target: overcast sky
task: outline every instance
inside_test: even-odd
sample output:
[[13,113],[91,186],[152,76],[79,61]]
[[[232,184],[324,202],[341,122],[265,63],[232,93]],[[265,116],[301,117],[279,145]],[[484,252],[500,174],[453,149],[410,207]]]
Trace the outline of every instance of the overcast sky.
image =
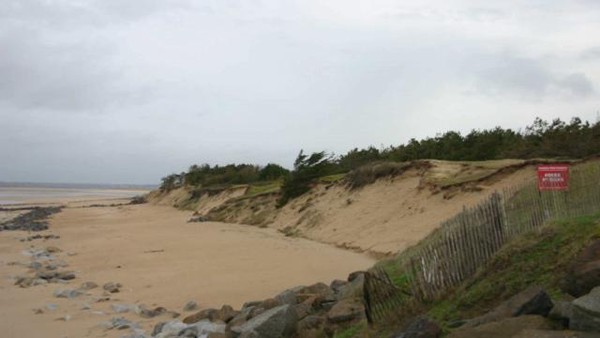
[[600,0],[459,1],[317,0],[203,0],[1,0],[0,5],[0,181],[119,183],[158,183],[162,176],[187,169],[193,163],[224,164],[234,162],[265,164],[272,161],[289,167],[301,148],[308,152],[325,150],[339,154],[355,147],[396,145],[450,130],[467,131],[497,126],[519,128],[531,123],[535,117],[571,119],[574,115],[595,122],[600,103]]

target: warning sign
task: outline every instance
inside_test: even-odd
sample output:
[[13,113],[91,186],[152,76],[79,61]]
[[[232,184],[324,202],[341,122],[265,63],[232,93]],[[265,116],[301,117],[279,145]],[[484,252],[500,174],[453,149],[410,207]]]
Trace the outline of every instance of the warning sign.
[[569,180],[569,165],[565,164],[553,164],[551,165],[539,165],[537,169],[538,179],[538,188],[540,191],[555,190],[568,190]]

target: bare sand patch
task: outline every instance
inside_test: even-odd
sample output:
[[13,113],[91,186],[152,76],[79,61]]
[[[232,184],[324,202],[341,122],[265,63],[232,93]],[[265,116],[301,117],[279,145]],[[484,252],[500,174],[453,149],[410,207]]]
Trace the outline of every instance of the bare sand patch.
[[[0,232],[0,264],[3,268],[0,283],[0,330],[4,337],[120,337],[128,332],[102,329],[98,324],[120,315],[111,310],[111,304],[144,304],[150,307],[159,306],[180,312],[187,301],[195,300],[203,307],[217,307],[227,303],[238,308],[245,301],[268,298],[290,287],[321,282],[327,283],[336,278],[344,278],[349,272],[367,268],[374,263],[373,258],[303,239],[286,237],[275,230],[219,223],[187,223],[190,213],[163,206],[140,205],[132,206],[88,208],[68,208],[53,217],[49,232],[60,235],[60,239],[48,241],[21,242],[15,239],[28,236],[25,232]],[[9,263],[29,261],[20,252],[31,245],[41,249],[50,244],[63,250],[58,256],[69,263],[69,269],[76,272],[78,278],[67,285],[51,284],[22,289],[14,285],[14,276],[24,274],[27,268]],[[107,302],[93,303],[93,296],[100,296],[101,290],[90,290],[90,296],[85,295],[72,299],[59,299],[52,296],[54,290],[67,287],[75,288],[84,281],[92,281],[101,285],[107,282],[120,282],[124,287]],[[142,319],[133,312],[121,315],[139,323],[148,333],[154,324],[167,318]],[[43,309],[47,304],[57,304],[56,310]],[[42,314],[33,314],[37,307],[44,310]],[[85,306],[90,306],[89,310],[80,310]]]

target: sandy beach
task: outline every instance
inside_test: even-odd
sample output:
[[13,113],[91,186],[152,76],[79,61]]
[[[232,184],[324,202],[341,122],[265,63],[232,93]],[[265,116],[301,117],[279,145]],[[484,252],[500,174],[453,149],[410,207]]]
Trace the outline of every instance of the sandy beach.
[[[286,237],[274,230],[247,226],[218,223],[187,223],[191,213],[164,206],[146,205],[82,208],[77,203],[52,217],[49,230],[41,233],[59,235],[60,239],[19,241],[32,234],[21,231],[0,231],[0,264],[2,271],[0,282],[0,331],[4,337],[122,337],[128,332],[107,329],[101,324],[115,317],[124,317],[138,323],[149,334],[156,323],[170,319],[164,315],[147,320],[134,313],[116,314],[112,306],[116,304],[158,306],[187,315],[181,309],[190,299],[198,302],[201,308],[216,307],[227,304],[237,308],[247,301],[264,299],[275,295],[287,288],[319,282],[329,283],[334,279],[344,279],[350,272],[367,268],[375,262],[371,257],[300,238]],[[32,260],[23,253],[29,249],[42,249],[52,246],[62,249],[55,256],[69,264],[66,269],[76,272],[77,278],[64,285],[54,283],[23,288],[14,285],[15,277],[28,274],[26,266]],[[122,283],[123,287],[107,301],[97,302],[103,293],[101,286],[73,299],[57,298],[52,295],[57,289],[76,288],[82,283],[89,281],[102,285],[108,282]]]

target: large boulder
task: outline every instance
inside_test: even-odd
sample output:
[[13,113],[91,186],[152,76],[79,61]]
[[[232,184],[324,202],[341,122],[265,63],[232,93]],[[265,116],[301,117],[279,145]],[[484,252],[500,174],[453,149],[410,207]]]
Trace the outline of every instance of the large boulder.
[[426,317],[422,316],[416,318],[403,330],[392,335],[392,338],[437,338],[441,336],[442,332],[441,327],[437,323]]
[[292,336],[296,332],[297,316],[293,306],[287,304],[285,305],[279,306],[266,311],[260,314],[241,325],[237,326],[231,327],[231,331],[234,337],[239,337],[248,336],[252,337],[256,334],[262,338],[279,338]]
[[533,315],[526,315],[518,317],[506,318],[498,321],[486,323],[475,327],[466,327],[464,326],[454,331],[447,336],[447,338],[503,338],[512,337],[520,333],[524,330],[531,329],[536,329],[547,330],[552,329],[552,323],[547,319],[541,316]]
[[567,273],[565,277],[561,282],[561,289],[565,292],[575,297],[581,297],[588,293],[595,287],[600,285],[600,239],[594,241],[581,252],[572,262],[567,269]]
[[358,300],[350,299],[346,299],[338,302],[328,311],[327,315],[327,319],[330,323],[335,324],[365,319],[365,311],[364,304]]
[[572,302],[572,311],[569,323],[569,327],[574,330],[587,331],[600,331],[600,287],[596,287],[588,294],[582,297],[578,298]]
[[533,314],[547,316],[553,306],[550,296],[541,288],[536,286],[533,286],[515,295],[491,311],[479,317],[474,318],[468,321],[464,326],[467,327],[474,327],[486,323],[497,321],[506,318]]
[[326,338],[327,336],[325,329],[326,322],[323,317],[319,316],[312,315],[305,318],[298,322],[297,333],[297,337],[308,338]]
[[349,278],[349,282],[341,286],[337,289],[336,298],[340,300],[344,299],[357,298],[362,299],[364,294],[364,286],[365,280],[364,273],[357,273],[350,274]]

